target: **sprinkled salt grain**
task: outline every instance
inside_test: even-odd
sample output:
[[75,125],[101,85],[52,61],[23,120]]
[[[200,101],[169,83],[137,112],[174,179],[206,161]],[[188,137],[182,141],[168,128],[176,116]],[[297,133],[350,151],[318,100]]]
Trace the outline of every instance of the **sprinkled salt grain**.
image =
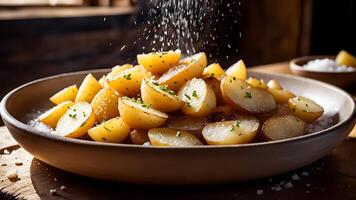
[[309,172],[304,171],[300,174],[303,176],[309,176],[310,175]]
[[2,152],[5,154],[10,154],[10,152],[6,149]]
[[296,181],[301,179],[300,178],[298,175],[298,174],[294,174],[291,176],[292,180]]
[[335,60],[329,59],[318,59],[310,61],[302,67],[307,70],[314,71],[334,72],[347,72],[356,71],[356,68],[351,67],[347,66],[340,66]]
[[271,187],[271,190],[277,191],[277,192],[283,189],[282,188],[281,186],[277,184],[276,186]]
[[9,179],[17,179],[18,177],[18,173],[16,169],[12,169],[6,172],[6,177]]
[[57,191],[56,189],[50,189],[49,191],[51,195],[55,195]]
[[60,186],[60,190],[62,191],[66,190],[66,186],[65,185],[61,185],[63,186]]
[[53,179],[55,183],[56,182],[59,180],[56,178]]
[[293,188],[293,184],[290,182],[288,182],[283,186],[288,189]]
[[264,191],[260,189],[256,191],[257,195],[262,195]]
[[307,187],[311,187],[311,184],[309,183],[306,184]]

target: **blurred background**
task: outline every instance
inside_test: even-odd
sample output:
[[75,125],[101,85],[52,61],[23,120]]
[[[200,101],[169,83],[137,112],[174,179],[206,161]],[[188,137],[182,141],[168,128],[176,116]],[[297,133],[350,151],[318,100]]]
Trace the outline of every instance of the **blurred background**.
[[[143,52],[148,52],[154,48],[160,48],[159,42],[152,44],[151,38],[146,39],[153,29],[157,29],[157,16],[162,15],[162,11],[147,0],[0,0],[0,99],[13,88],[28,81],[47,76],[66,72],[98,68],[108,68],[118,64],[135,63],[136,54]],[[355,32],[356,22],[356,0],[340,0],[336,1],[320,0],[247,0],[243,1],[227,0],[222,0],[216,3],[212,0],[208,6],[200,8],[200,12],[206,13],[202,19],[198,21],[195,27],[201,35],[192,42],[196,51],[206,51],[212,61],[219,61],[225,68],[241,58],[250,66],[286,61],[298,56],[314,54],[336,54],[341,48],[356,54]],[[176,48],[180,45],[174,45],[170,48]]]

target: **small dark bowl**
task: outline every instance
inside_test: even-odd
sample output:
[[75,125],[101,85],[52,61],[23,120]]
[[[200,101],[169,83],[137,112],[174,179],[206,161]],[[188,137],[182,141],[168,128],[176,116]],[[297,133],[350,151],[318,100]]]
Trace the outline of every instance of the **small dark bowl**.
[[292,72],[296,75],[310,78],[322,81],[339,87],[344,88],[351,85],[356,82],[356,71],[348,72],[327,72],[315,71],[307,70],[302,67],[310,61],[318,59],[325,59],[323,58],[335,59],[335,56],[305,56],[307,57],[302,57],[294,59],[290,62],[290,68]]
[[337,114],[339,118],[339,123],[327,129],[303,136],[277,141],[236,145],[217,146],[169,147],[165,148],[150,146],[119,144],[112,144],[60,137],[56,135],[40,131],[25,124],[29,119],[27,115],[35,110],[47,109],[52,106],[48,99],[55,92],[71,84],[79,84],[89,72],[98,78],[109,70],[96,70],[64,74],[34,81],[14,89],[2,100],[0,109],[1,115],[7,127],[14,138],[21,146],[37,158],[50,165],[77,174],[102,179],[128,183],[173,185],[178,184],[210,184],[236,182],[271,176],[289,171],[311,163],[330,153],[350,132],[354,126],[356,120],[355,103],[349,95],[340,89],[325,83],[304,78],[287,75],[250,72],[251,76],[268,81],[272,79],[278,80],[285,88],[297,94],[311,98],[324,107],[326,113]]

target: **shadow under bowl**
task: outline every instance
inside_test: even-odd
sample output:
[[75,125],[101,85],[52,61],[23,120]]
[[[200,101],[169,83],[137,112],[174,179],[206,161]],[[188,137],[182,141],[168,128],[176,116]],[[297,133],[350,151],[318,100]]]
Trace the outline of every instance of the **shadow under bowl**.
[[310,61],[318,59],[323,59],[327,58],[331,59],[335,59],[335,56],[305,56],[307,57],[302,57],[291,60],[290,64],[290,68],[293,73],[293,74],[304,77],[310,78],[328,83],[339,87],[344,88],[351,85],[356,82],[356,71],[346,72],[328,72],[316,71],[306,70],[303,66],[309,62]]
[[34,81],[19,87],[10,92],[1,102],[1,115],[7,127],[14,138],[22,147],[43,162],[66,171],[85,176],[127,183],[171,185],[206,184],[211,184],[235,182],[249,180],[266,177],[287,172],[309,164],[325,156],[348,135],[355,123],[355,104],[352,98],[345,92],[333,86],[321,82],[299,77],[277,74],[270,74],[254,72],[250,72],[251,76],[267,80],[276,79],[287,89],[299,95],[305,96],[313,99],[325,108],[325,113],[337,113],[340,120],[338,124],[325,130],[294,138],[278,141],[237,145],[219,146],[171,147],[164,148],[149,146],[121,144],[113,144],[66,138],[34,129],[26,124],[31,117],[29,113],[50,108],[52,106],[48,99],[52,94],[69,85],[80,84],[86,74],[91,73],[98,78],[109,71],[107,70],[95,70],[64,74]]

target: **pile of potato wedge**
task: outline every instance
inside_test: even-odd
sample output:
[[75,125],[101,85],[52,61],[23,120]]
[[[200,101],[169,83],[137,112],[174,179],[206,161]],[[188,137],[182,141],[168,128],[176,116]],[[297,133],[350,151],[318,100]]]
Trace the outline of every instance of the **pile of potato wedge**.
[[70,138],[89,139],[100,142],[163,146],[225,145],[231,145],[255,142],[281,140],[306,134],[307,124],[317,120],[324,112],[323,108],[312,100],[301,96],[297,96],[290,91],[284,89],[277,80],[271,80],[267,82],[247,76],[247,71],[244,62],[240,60],[225,71],[217,62],[209,65],[205,53],[199,53],[183,59],[180,50],[175,51],[155,52],[137,55],[138,66],[127,64],[113,67],[110,73],[97,80],[91,73],[86,76],[79,88],[75,85],[65,88],[52,96],[49,100],[56,105],[36,119],[52,128],[54,134]]

